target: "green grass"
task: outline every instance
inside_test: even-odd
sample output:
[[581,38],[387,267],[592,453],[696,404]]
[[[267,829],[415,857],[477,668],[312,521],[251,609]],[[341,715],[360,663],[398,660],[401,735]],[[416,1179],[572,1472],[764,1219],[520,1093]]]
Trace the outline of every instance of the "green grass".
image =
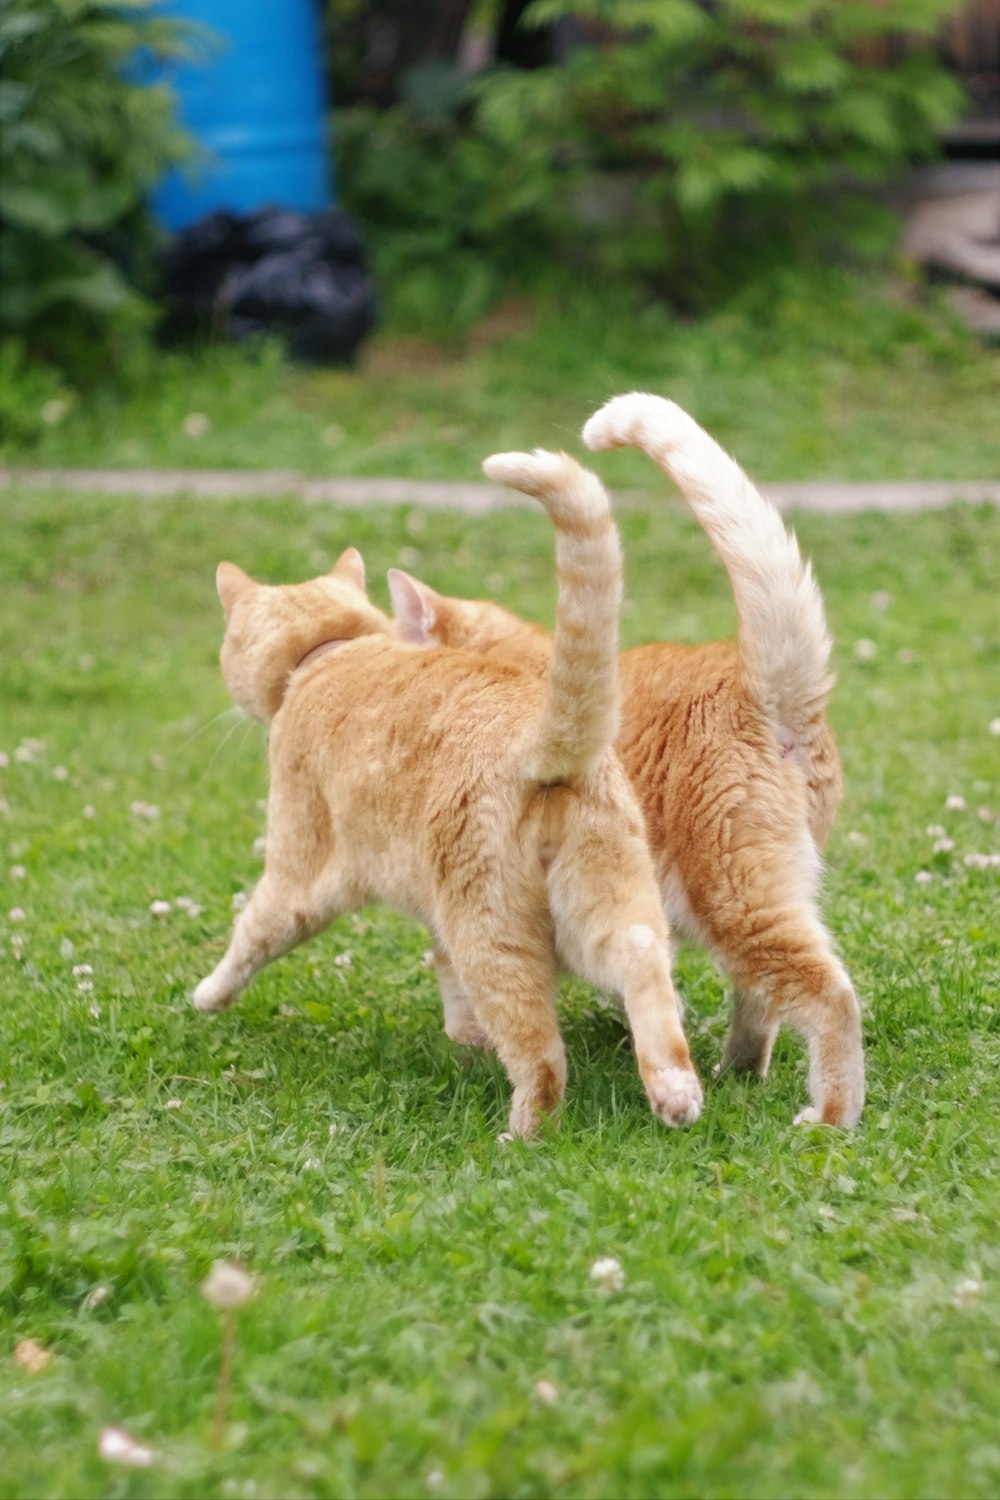
[[[658,305],[637,307],[620,294],[565,290],[544,303],[504,304],[463,343],[440,344],[384,332],[367,345],[356,372],[289,369],[273,348],[166,354],[124,378],[127,395],[117,397],[106,387],[79,398],[30,444],[9,438],[0,450],[2,460],[64,465],[289,468],[314,473],[474,480],[487,453],[532,442],[552,447],[573,443],[586,416],[616,391],[645,387],[675,397],[762,479],[995,479],[1000,471],[1000,368],[995,350],[981,348],[933,303],[922,305],[913,293],[832,270],[822,276],[794,274],[752,287],[738,301],[703,322],[683,322]],[[45,404],[17,375],[18,390],[8,395],[29,428]],[[622,482],[648,486],[648,467],[638,457],[618,467]],[[184,420],[195,412],[211,423],[198,437],[185,434]]]
[[[508,1090],[495,1065],[462,1066],[443,1036],[433,978],[420,964],[427,935],[382,909],[351,918],[262,974],[239,1005],[218,1019],[193,1013],[187,996],[226,942],[232,896],[255,880],[266,767],[261,732],[232,726],[216,660],[221,630],[213,567],[226,554],[273,580],[306,576],[356,542],[383,601],[382,569],[399,561],[446,590],[489,586],[543,621],[552,607],[551,536],[541,515],[352,514],[288,503],[145,503],[7,494],[0,565],[0,670],[2,674],[0,860],[0,1494],[7,1496],[994,1496],[999,1488],[1000,1264],[996,1126],[1000,1057],[998,871],[966,867],[965,853],[1000,851],[1000,828],[975,810],[1000,808],[999,742],[988,729],[1000,712],[1000,514],[984,508],[895,517],[801,518],[799,534],[817,563],[838,644],[834,716],[848,769],[848,798],[829,852],[827,914],[864,1002],[871,1100],[856,1134],[792,1128],[805,1091],[802,1049],[783,1040],[769,1082],[709,1082],[705,1115],[693,1130],[670,1134],[649,1118],[621,1020],[602,998],[571,982],[563,997],[571,1083],[562,1131],[533,1148],[498,1146]],[[726,582],[690,518],[666,502],[622,516],[630,574],[625,639],[712,637],[733,627]],[[261,1282],[240,1318],[231,1423],[222,1453],[208,1452],[220,1333],[198,1285],[217,1256],[240,1258]],[[697,1064],[708,1078],[728,1019],[723,984],[704,955],[684,949],[676,964]],[[121,1425],[160,1455],[145,1472],[105,1467],[95,1449],[104,1425]],[[589,1282],[591,1262],[608,1254],[622,1261],[625,1289],[605,1298]],[[11,1356],[25,1336],[53,1349],[48,1370],[29,1376]],[[154,918],[149,904],[181,895],[203,908]],[[933,855],[932,823],[946,825],[956,850]],[[540,1378],[558,1387],[554,1406],[534,1394]],[[944,810],[949,793],[967,798],[967,812]]]

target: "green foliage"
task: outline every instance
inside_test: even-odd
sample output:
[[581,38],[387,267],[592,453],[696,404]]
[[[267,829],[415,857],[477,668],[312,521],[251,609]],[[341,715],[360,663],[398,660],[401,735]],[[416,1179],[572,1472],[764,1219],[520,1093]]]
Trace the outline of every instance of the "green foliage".
[[183,159],[190,148],[174,120],[172,96],[164,85],[140,86],[136,62],[151,66],[190,47],[193,38],[173,21],[149,13],[150,0],[125,0],[111,5],[97,0],[6,0],[0,20],[0,333],[17,332],[31,354],[77,374],[104,369],[121,354],[124,341],[147,320],[150,311],[136,287],[143,243],[148,230],[143,199],[166,167]]
[[[342,124],[345,191],[374,234],[391,301],[399,284],[408,298],[430,258],[445,262],[440,299],[459,318],[463,296],[476,308],[486,294],[485,278],[529,277],[544,258],[572,267],[577,275],[624,275],[687,307],[715,302],[745,280],[750,267],[815,253],[821,258],[886,247],[885,217],[858,192],[910,161],[933,154],[938,133],[957,116],[963,95],[934,54],[934,35],[957,0],[886,0],[724,0],[707,7],[690,0],[540,0],[527,14],[537,24],[575,14],[592,38],[558,66],[525,72],[495,70],[453,98],[450,110],[428,100],[426,87],[383,117],[347,117]],[[468,266],[481,279],[478,294],[468,290]]]

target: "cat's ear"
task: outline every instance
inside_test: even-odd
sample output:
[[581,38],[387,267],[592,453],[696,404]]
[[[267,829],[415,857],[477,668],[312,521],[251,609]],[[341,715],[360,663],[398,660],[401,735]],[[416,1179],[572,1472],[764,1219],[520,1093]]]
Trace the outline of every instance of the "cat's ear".
[[216,586],[227,622],[238,598],[243,594],[258,587],[255,581],[238,566],[228,561],[222,561],[218,567],[216,577]]
[[351,583],[364,593],[366,589],[365,566],[360,552],[355,547],[347,547],[330,570],[330,574],[343,579]]
[[400,638],[409,643],[421,645],[433,644],[434,631],[437,624],[439,597],[432,589],[404,571],[392,567],[387,575],[394,616],[398,625]]

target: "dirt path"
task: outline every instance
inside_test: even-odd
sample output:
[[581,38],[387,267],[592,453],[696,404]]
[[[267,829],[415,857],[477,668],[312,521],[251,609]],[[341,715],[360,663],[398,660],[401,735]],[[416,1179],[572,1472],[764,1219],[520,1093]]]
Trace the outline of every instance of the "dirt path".
[[[475,515],[532,504],[525,498],[486,484],[437,482],[387,478],[313,478],[291,471],[65,469],[0,468],[0,490],[13,487],[122,495],[141,500],[190,496],[200,499],[291,496],[312,503],[361,508],[373,504],[407,504],[432,509],[456,509]],[[916,481],[857,483],[779,483],[761,486],[781,511],[805,510],[831,514],[939,509],[960,502],[1000,504],[1000,480],[992,481]],[[619,491],[619,503],[640,504],[655,492]]]

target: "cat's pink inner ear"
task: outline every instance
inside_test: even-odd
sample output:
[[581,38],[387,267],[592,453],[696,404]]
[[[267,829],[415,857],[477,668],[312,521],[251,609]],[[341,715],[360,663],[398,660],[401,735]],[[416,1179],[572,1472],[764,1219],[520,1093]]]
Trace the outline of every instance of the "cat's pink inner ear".
[[423,645],[432,643],[433,632],[437,622],[434,593],[427,586],[400,569],[388,569],[388,581],[394,616],[399,626],[401,638],[409,643]]
[[359,550],[353,547],[347,547],[330,570],[330,574],[341,578],[353,584],[363,592],[367,591],[364,562]]
[[253,579],[235,564],[224,560],[218,567],[216,577],[217,591],[227,620],[238,598],[247,591],[254,589],[258,586]]

